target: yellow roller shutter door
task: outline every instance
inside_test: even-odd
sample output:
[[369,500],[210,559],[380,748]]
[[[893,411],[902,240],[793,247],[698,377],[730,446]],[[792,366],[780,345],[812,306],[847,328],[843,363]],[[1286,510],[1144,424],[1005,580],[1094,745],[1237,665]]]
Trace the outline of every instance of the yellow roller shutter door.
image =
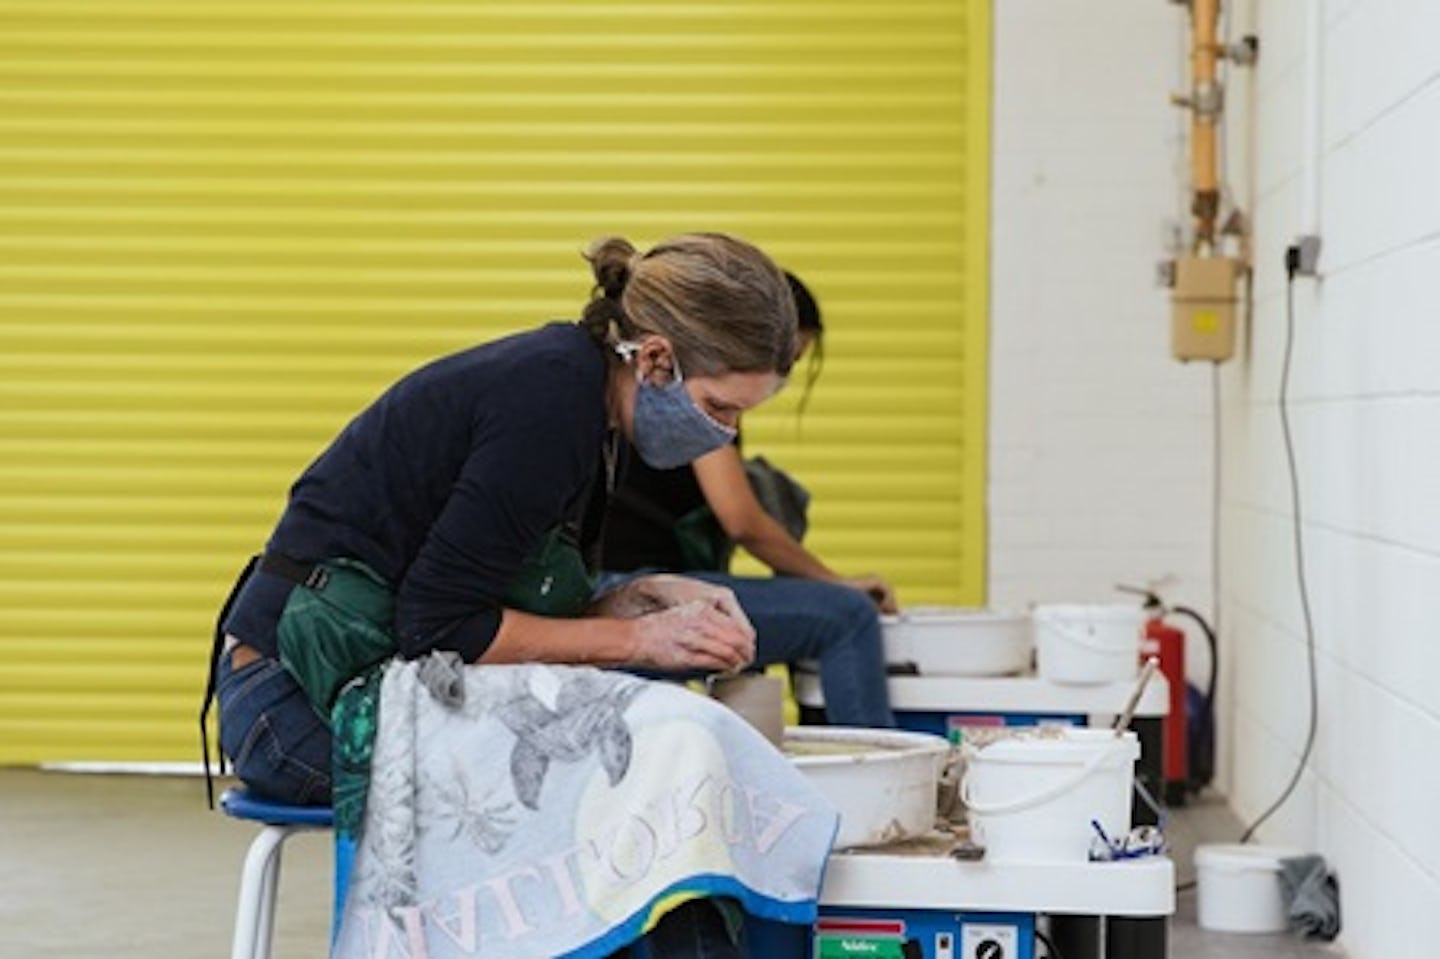
[[574,316],[588,286],[577,250],[593,235],[620,231],[643,245],[686,228],[735,231],[759,242],[814,286],[830,327],[825,371],[802,423],[793,415],[798,386],[746,423],[750,444],[790,469],[815,493],[813,545],[839,568],[888,572],[910,602],[982,601],[988,15],[980,2],[483,2],[0,1],[0,631],[0,761],[191,758],[211,618],[239,563],[268,533],[288,482],[355,409],[396,376],[429,357],[553,317]]

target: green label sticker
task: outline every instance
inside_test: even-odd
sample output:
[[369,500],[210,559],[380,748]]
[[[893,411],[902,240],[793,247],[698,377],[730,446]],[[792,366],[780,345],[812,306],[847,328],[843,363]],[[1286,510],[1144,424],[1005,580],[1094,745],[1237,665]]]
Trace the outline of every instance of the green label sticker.
[[857,935],[831,934],[821,934],[816,937],[814,955],[815,959],[851,959],[851,957],[870,957],[870,959],[906,959],[903,947],[905,942],[901,939],[887,936],[881,937]]

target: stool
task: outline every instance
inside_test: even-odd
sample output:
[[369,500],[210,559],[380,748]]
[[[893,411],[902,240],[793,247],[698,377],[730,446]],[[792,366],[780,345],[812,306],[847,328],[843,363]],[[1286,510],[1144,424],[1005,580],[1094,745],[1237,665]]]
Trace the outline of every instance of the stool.
[[328,807],[287,805],[252,796],[244,789],[235,788],[225,791],[220,800],[221,809],[232,818],[260,823],[264,826],[249,847],[242,871],[232,945],[231,959],[269,959],[271,953],[276,896],[280,872],[282,845],[295,832],[330,829],[333,824],[333,810]]

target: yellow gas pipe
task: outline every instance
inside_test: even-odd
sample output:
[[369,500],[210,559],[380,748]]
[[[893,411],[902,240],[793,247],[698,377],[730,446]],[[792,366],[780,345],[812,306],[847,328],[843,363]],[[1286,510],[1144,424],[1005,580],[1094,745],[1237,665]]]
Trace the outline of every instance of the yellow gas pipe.
[[1174,262],[1172,305],[1172,353],[1177,359],[1222,362],[1232,356],[1235,349],[1236,289],[1243,262],[1217,254],[1216,229],[1220,204],[1217,129],[1223,106],[1223,91],[1217,79],[1217,61],[1228,53],[1217,41],[1220,0],[1189,0],[1192,22],[1191,89],[1188,95],[1174,97],[1175,102],[1191,112],[1190,138],[1193,198],[1190,209],[1195,221],[1193,249]]
[[1191,160],[1193,180],[1193,197],[1191,211],[1195,218],[1195,239],[1197,251],[1207,252],[1213,249],[1220,197],[1217,168],[1217,125],[1223,105],[1221,89],[1217,82],[1217,63],[1222,51],[1217,39],[1219,0],[1191,0],[1193,45],[1191,55],[1192,86],[1189,105],[1191,113]]

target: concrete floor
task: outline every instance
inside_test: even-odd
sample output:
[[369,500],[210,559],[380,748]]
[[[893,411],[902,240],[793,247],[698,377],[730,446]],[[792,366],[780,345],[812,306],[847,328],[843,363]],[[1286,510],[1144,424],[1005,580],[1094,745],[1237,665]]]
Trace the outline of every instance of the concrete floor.
[[[202,783],[194,779],[72,775],[0,768],[0,959],[181,959],[228,956],[239,867],[254,830],[206,810]],[[287,845],[275,950],[276,959],[323,956],[326,948],[330,909],[331,855],[329,834],[295,836]],[[1195,926],[1193,891],[1181,895],[1171,934],[1170,959],[1294,959],[1343,955],[1337,948],[1306,943],[1288,936],[1241,936],[1204,931]],[[1191,877],[1189,850],[1199,841],[1233,839],[1240,826],[1221,803],[1204,803],[1185,809],[1173,821],[1171,832],[1182,881]]]

